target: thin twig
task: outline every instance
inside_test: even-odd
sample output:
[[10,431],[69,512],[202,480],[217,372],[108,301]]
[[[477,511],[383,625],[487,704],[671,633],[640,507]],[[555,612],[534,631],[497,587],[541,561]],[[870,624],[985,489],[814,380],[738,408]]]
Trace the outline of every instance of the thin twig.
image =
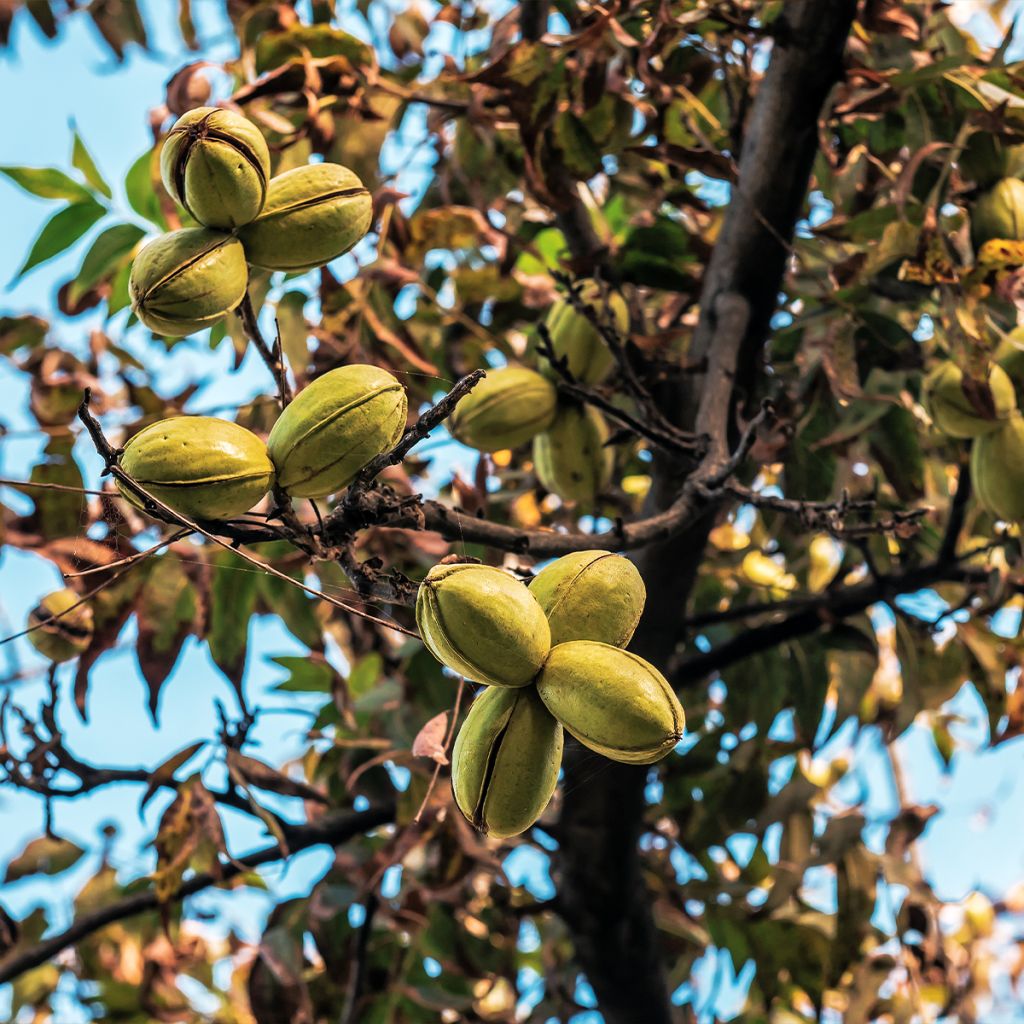
[[376,892],[370,891],[363,900],[364,919],[353,938],[353,948],[350,964],[349,976],[344,1007],[338,1024],[357,1024],[359,1017],[359,1005],[365,985],[368,964],[367,959],[369,940],[372,933],[374,918],[380,902]]
[[61,573],[65,580],[106,572],[124,565],[128,565],[148,557],[159,550],[188,536],[190,531],[186,529],[182,529],[148,548],[108,564],[95,566],[79,572]]
[[614,357],[620,371],[619,383],[637,402],[644,412],[649,429],[653,429],[666,438],[676,438],[679,443],[696,447],[697,437],[682,430],[665,416],[650,392],[638,376],[626,349],[626,340],[620,334],[615,324],[612,312],[606,301],[601,312],[583,299],[581,285],[565,275],[553,271],[553,276],[566,290],[568,300],[575,311],[586,318],[596,329]]
[[258,324],[258,319],[247,290],[238,310],[244,333],[254,346],[271,373],[277,387],[280,404],[283,409],[292,399],[292,390],[287,378],[287,373],[282,356],[280,332],[279,327],[273,348],[268,344],[263,336]]
[[0,478],[0,485],[16,488],[23,488],[49,490],[68,492],[96,496],[109,496],[109,492],[88,489],[56,483],[26,481],[7,478]]

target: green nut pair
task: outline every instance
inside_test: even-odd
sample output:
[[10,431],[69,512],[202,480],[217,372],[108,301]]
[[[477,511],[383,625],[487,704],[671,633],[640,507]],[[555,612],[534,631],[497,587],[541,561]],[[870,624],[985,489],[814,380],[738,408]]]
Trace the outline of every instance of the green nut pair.
[[650,764],[666,756],[680,740],[685,718],[680,704],[666,678],[644,659],[622,649],[629,643],[641,617],[646,598],[643,580],[632,561],[606,551],[583,551],[564,556],[544,568],[529,585],[548,618],[553,647],[536,681],[537,693],[554,717],[581,743],[611,759],[627,763]]
[[[570,554],[546,567],[527,587],[503,570],[481,565],[439,565],[430,571],[417,599],[417,622],[423,641],[436,658],[451,669],[490,687],[475,702],[460,732],[453,761],[453,787],[459,808],[478,828],[496,837],[524,832],[542,812],[554,790],[563,727],[585,745],[611,759],[631,763],[652,763],[669,753],[683,733],[683,710],[664,677],[644,660],[620,648],[630,640],[641,615],[645,597],[643,581],[630,561],[606,551]],[[527,724],[513,730],[518,715]]]
[[[222,520],[232,518],[250,510],[273,486],[275,473],[265,445],[259,437],[235,422],[202,416],[179,416],[165,419],[147,426],[133,436],[125,447],[120,460],[121,468],[150,494],[173,510],[192,519]],[[124,497],[135,506],[144,509],[144,500],[119,480],[118,487]]]
[[1004,369],[996,363],[989,365],[984,381],[970,381],[953,361],[944,361],[934,368],[925,379],[922,394],[922,401],[937,428],[946,435],[959,439],[976,438],[999,430],[1016,411],[1016,397],[1013,382]]
[[532,440],[534,461],[538,479],[545,488],[565,500],[589,509],[610,480],[614,461],[613,452],[606,446],[610,433],[603,416],[592,407],[559,403],[557,391],[552,382],[536,371],[520,367],[508,367],[491,372],[459,403],[449,419],[449,429],[456,439],[480,451],[493,452],[515,448]]
[[91,644],[94,628],[92,608],[74,591],[65,588],[46,595],[28,614],[28,639],[38,652],[55,663],[68,661],[84,653]]

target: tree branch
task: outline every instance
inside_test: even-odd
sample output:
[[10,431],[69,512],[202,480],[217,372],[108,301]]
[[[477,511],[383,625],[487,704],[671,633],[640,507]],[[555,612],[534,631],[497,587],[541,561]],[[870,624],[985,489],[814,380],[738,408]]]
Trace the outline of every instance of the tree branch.
[[745,630],[711,650],[683,659],[667,673],[670,682],[679,690],[690,688],[711,673],[720,671],[746,658],[859,613],[876,603],[892,601],[897,596],[916,592],[943,582],[984,585],[990,576],[987,568],[937,560],[905,571],[878,575],[862,583],[827,591],[812,598],[801,598],[775,603],[779,606],[773,609],[767,604],[749,609],[750,614],[791,611],[784,618]]
[[[25,950],[14,952],[0,961],[0,984],[9,982],[25,972],[44,963],[62,951],[112,923],[157,908],[159,904],[155,892],[150,890],[130,895],[107,906],[79,917],[65,930]],[[337,846],[357,835],[393,821],[395,809],[391,804],[361,812],[327,815],[314,824],[286,826],[283,831],[291,854],[319,845]],[[207,872],[198,873],[183,884],[171,899],[175,902],[263,865],[283,859],[280,846],[277,841],[238,860],[232,860],[222,866],[219,878]]]
[[261,571],[270,574],[299,589],[342,610],[409,636],[418,637],[416,633],[399,624],[385,620],[310,586],[252,555],[237,544],[230,544],[202,525],[170,507],[151,493],[121,467],[117,461],[118,453],[107,441],[98,423],[89,411],[90,389],[86,388],[84,399],[78,411],[106,465],[106,470],[142,501],[145,509],[155,517],[171,524],[186,527],[221,547],[232,552]]

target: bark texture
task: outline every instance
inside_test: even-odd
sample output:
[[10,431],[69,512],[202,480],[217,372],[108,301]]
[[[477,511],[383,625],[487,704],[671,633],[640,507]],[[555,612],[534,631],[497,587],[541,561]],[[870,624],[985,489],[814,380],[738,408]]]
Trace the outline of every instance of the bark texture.
[[[706,433],[713,443],[699,472],[710,474],[729,456],[735,406],[756,379],[763,347],[781,288],[791,239],[806,193],[817,144],[819,114],[833,86],[842,76],[842,54],[855,12],[855,0],[791,0],[773,27],[774,42],[769,67],[758,91],[743,144],[739,178],[703,283],[700,318],[690,354],[691,361],[705,360],[706,373],[661,398],[664,412],[680,425]],[[596,757],[575,747],[566,761],[566,796],[559,829],[560,909],[571,930],[580,964],[594,989],[606,1024],[669,1024],[674,1017],[637,845],[643,826],[646,768],[598,763]],[[636,557],[648,587],[648,605],[631,649],[665,670],[679,642],[680,624],[711,525],[709,516],[670,541],[649,547]],[[665,511],[678,496],[682,473],[677,465],[658,459],[645,516]]]

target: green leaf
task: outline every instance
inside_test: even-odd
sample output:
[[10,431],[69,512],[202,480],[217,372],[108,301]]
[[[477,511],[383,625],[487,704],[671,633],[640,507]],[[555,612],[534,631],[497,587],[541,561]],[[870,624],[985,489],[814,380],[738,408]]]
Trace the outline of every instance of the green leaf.
[[152,560],[147,580],[142,590],[137,614],[139,631],[137,653],[139,664],[149,689],[149,711],[155,722],[161,687],[174,668],[186,637],[193,631],[198,605],[195,591],[178,556],[169,552]]
[[652,225],[635,227],[630,233],[622,252],[621,263],[623,279],[633,283],[662,289],[686,292],[694,287],[694,276],[685,272],[686,264],[692,261],[688,235],[681,225],[667,217],[659,217]]
[[213,577],[210,600],[208,641],[211,657],[240,693],[246,663],[248,627],[257,599],[259,574],[237,554],[221,549],[212,559]]
[[155,189],[158,178],[154,176],[154,163],[155,155],[153,150],[146,150],[132,165],[125,177],[124,185],[126,197],[131,208],[143,218],[166,231],[167,227]]
[[538,275],[554,269],[560,269],[563,255],[567,253],[567,244],[564,234],[556,228],[546,228],[538,233],[530,242],[531,250],[524,250],[516,262],[516,269],[525,275]]
[[99,171],[91,155],[88,151],[76,128],[74,135],[72,163],[75,168],[79,170],[89,185],[108,198],[113,197],[110,187]]
[[368,45],[350,34],[327,25],[297,25],[284,32],[262,33],[256,46],[256,69],[259,74],[292,59],[301,59],[306,52],[313,58],[343,56],[355,67],[372,62],[372,51]]
[[96,238],[85,257],[76,277],[71,286],[69,298],[71,303],[75,303],[87,292],[119,267],[126,259],[145,234],[142,228],[133,224],[124,223],[114,225],[106,229]]
[[331,693],[336,674],[335,670],[325,661],[308,657],[280,656],[271,660],[291,673],[289,678],[273,687],[276,691],[293,692]]
[[294,290],[283,295],[277,304],[277,318],[281,336],[282,351],[293,372],[297,374],[305,374],[310,358],[308,343],[308,331],[304,313],[304,307],[308,297],[303,292]]
[[140,801],[138,812],[141,817],[147,803],[161,786],[168,785],[173,781],[174,774],[191,759],[206,744],[203,740],[195,742],[176,752],[154,769],[150,776],[146,791]]
[[73,202],[80,202],[92,200],[92,195],[84,186],[70,178],[67,174],[55,168],[38,168],[0,165],[0,172],[24,190],[41,198],[54,199],[63,199]]
[[317,602],[298,587],[268,573],[259,577],[259,587],[262,604],[269,613],[279,616],[283,623],[300,642],[312,649],[323,650],[323,627],[316,614]]
[[40,318],[30,315],[23,315],[18,317],[0,316],[0,352],[8,355],[22,348],[33,349],[40,345],[45,339],[49,327],[48,323]]
[[367,655],[358,661],[352,669],[346,682],[348,688],[353,697],[357,699],[365,695],[374,688],[381,676],[383,665],[383,657],[375,652]]
[[591,178],[602,169],[601,154],[583,123],[571,113],[565,112],[557,117],[554,123],[554,133],[556,144],[561,151],[564,166],[574,177],[585,180]]
[[107,313],[108,319],[112,317],[118,312],[128,307],[130,303],[129,284],[131,265],[130,261],[125,261],[113,277],[111,293],[107,301]]
[[107,212],[100,204],[91,198],[86,201],[75,203],[65,207],[52,216],[46,223],[35,240],[24,263],[15,276],[15,282],[30,270],[68,249],[84,235]]
[[53,875],[69,869],[82,857],[85,851],[70,840],[55,837],[43,836],[31,841],[25,848],[22,853],[8,864],[3,883],[8,884],[24,877],[36,874]]
[[[80,535],[86,511],[85,496],[79,492],[54,489],[24,488],[25,493],[31,497],[35,504],[35,510],[30,518],[33,525],[43,536],[49,539],[76,537]],[[73,456],[73,437],[58,437],[51,438],[44,451],[45,460],[33,467],[29,479],[34,483],[58,484],[65,487],[80,488],[84,486],[80,470]]]

